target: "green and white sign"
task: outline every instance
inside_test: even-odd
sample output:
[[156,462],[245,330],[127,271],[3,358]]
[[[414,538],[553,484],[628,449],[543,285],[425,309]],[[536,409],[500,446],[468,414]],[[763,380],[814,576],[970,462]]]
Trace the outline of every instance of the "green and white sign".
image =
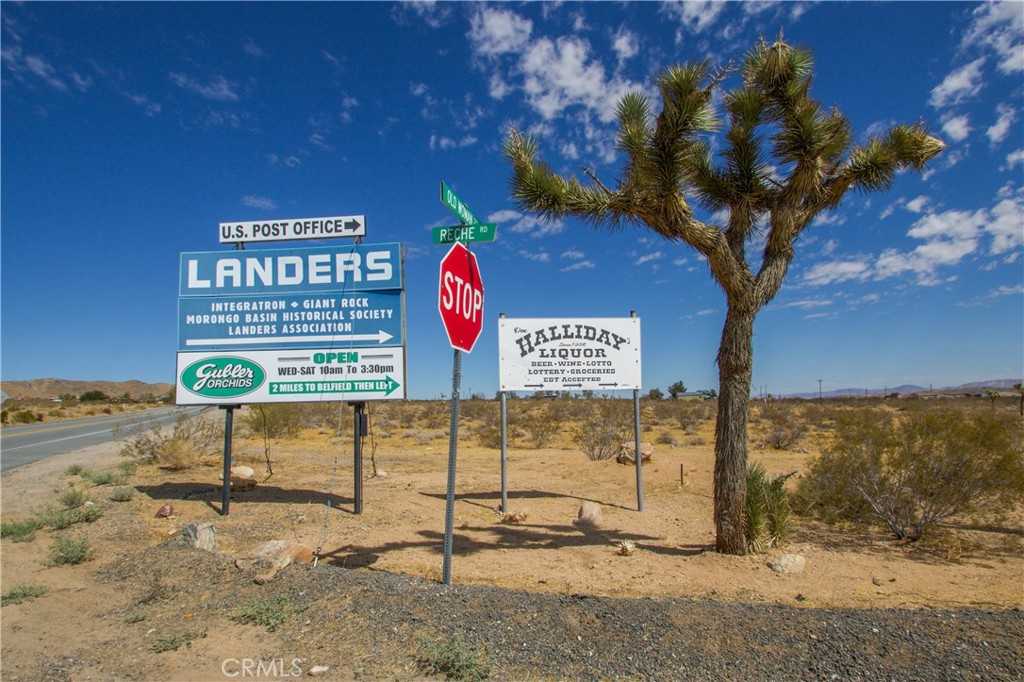
[[179,352],[177,360],[177,403],[181,405],[218,405],[287,402],[354,401],[389,399],[402,399],[406,397],[404,347],[367,347],[366,348],[234,351],[229,353],[205,352]]
[[468,206],[456,195],[446,183],[442,180],[440,184],[440,195],[441,203],[445,205],[462,223],[467,225],[476,224],[479,222]]
[[496,237],[496,223],[481,223],[477,224],[436,227],[432,229],[432,241],[436,244],[448,245],[457,242],[467,243],[476,242],[493,242]]

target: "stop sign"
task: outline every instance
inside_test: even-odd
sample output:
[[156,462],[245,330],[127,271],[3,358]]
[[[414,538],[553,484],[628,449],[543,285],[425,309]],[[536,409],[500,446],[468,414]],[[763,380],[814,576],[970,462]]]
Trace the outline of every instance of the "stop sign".
[[440,263],[438,308],[447,334],[452,347],[465,352],[471,352],[482,331],[483,315],[484,285],[475,255],[461,243],[455,242]]

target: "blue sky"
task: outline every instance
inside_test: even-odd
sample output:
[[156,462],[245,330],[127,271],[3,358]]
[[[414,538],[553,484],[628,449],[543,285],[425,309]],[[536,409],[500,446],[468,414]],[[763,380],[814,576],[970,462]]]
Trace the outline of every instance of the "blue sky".
[[577,175],[585,164],[612,182],[623,158],[614,147],[615,98],[632,89],[651,90],[654,74],[676,61],[738,59],[759,35],[778,35],[812,50],[816,59],[815,97],[844,110],[861,140],[892,122],[922,121],[949,146],[925,174],[902,173],[888,192],[850,196],[802,237],[787,283],[756,323],[754,384],[775,392],[858,386],[945,384],[1021,375],[1024,203],[1024,15],[1019,4],[691,3],[677,4],[78,4],[2,5],[2,377],[173,380],[178,252],[217,249],[218,221],[365,213],[371,241],[400,241],[408,245],[409,387],[414,398],[448,391],[451,360],[436,309],[437,263],[444,252],[430,244],[429,226],[454,222],[437,198],[443,177],[478,215],[500,222],[498,242],[477,249],[487,288],[487,328],[465,365],[465,389],[491,393],[497,388],[496,316],[615,316],[636,308],[643,320],[645,387],[664,386],[681,377],[692,389],[717,386],[715,359],[725,301],[694,252],[635,227],[609,233],[572,220],[545,223],[520,212],[509,197],[509,169],[499,145],[509,125],[533,132],[554,168]]

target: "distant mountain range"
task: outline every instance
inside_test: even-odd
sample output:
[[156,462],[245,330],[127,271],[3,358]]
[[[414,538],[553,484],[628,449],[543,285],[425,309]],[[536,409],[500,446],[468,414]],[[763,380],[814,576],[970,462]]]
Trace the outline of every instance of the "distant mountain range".
[[112,397],[120,397],[127,393],[133,400],[149,396],[162,397],[174,388],[172,384],[164,383],[146,383],[138,380],[120,381],[87,381],[50,378],[15,381],[3,381],[0,386],[7,397],[17,399],[46,399],[68,394],[78,396],[87,391],[98,390]]
[[[886,387],[881,389],[849,388],[842,388],[821,392],[822,398],[832,398],[878,396],[896,393],[902,395],[932,392],[969,392],[978,391],[988,388],[1002,390],[1012,390],[1016,384],[1021,383],[1023,379],[995,379],[991,380],[972,382],[955,386],[937,387],[932,388],[908,384]],[[793,398],[815,398],[819,395],[817,391],[786,394],[782,397]]]

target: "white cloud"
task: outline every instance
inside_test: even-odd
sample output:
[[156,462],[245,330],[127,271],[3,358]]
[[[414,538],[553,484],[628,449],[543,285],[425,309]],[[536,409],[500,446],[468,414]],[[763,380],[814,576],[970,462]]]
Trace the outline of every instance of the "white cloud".
[[938,108],[953,104],[957,104],[977,94],[982,86],[982,67],[985,61],[985,57],[979,57],[948,74],[942,82],[931,91],[930,103],[933,107]]
[[879,215],[880,220],[885,220],[893,214],[895,210],[896,204],[887,205]]
[[1001,103],[997,105],[996,110],[998,117],[995,123],[986,130],[986,134],[993,146],[1002,142],[1007,136],[1016,118],[1016,111],[1013,107],[1006,104]]
[[1012,169],[1018,164],[1024,164],[1024,147],[1008,154],[1006,158],[1006,166],[1008,169]]
[[0,59],[6,67],[18,80],[22,80],[25,73],[30,74],[40,79],[50,87],[61,92],[68,92],[67,83],[57,73],[56,68],[43,58],[37,55],[24,54],[21,45],[5,45],[0,52]]
[[[686,29],[694,33],[700,33],[714,24],[720,14],[726,7],[726,3],[713,0],[676,0],[664,3],[661,7],[662,12],[675,19]],[[682,33],[677,30],[676,37],[676,43],[682,42]]]
[[835,239],[830,239],[823,245],[822,250],[823,255],[831,255],[835,251],[838,246],[838,241]]
[[428,86],[424,83],[410,83],[410,93],[415,96],[419,97],[425,95],[428,91]]
[[248,38],[243,42],[242,49],[248,55],[254,57],[263,57],[267,53],[257,44],[256,44],[252,38]]
[[819,263],[811,267],[803,276],[803,282],[812,286],[819,286],[854,280],[865,280],[871,275],[871,265],[865,260],[836,260]]
[[697,316],[705,316],[713,314],[717,312],[717,309],[713,308],[709,308],[705,309],[698,310],[695,314]]
[[241,198],[241,203],[245,206],[262,210],[272,210],[277,208],[276,202],[270,198],[256,195],[246,195]]
[[580,260],[565,266],[560,269],[563,272],[576,271],[586,269],[595,269],[595,264],[589,260]]
[[403,24],[407,22],[409,18],[415,17],[421,20],[431,28],[438,28],[446,22],[452,13],[452,6],[448,3],[443,3],[436,0],[405,0],[407,1],[393,4],[391,13],[392,19],[398,23]]
[[778,305],[779,308],[798,308],[804,310],[808,310],[818,308],[831,306],[833,302],[831,299],[801,299]]
[[685,265],[688,261],[686,257],[678,257],[672,260],[672,265],[677,266],[681,266]]
[[926,195],[920,195],[904,203],[903,206],[907,211],[914,213],[921,213],[926,207],[929,204],[930,200]]
[[942,130],[954,141],[958,142],[967,138],[971,129],[968,115],[964,114],[946,118],[942,125]]
[[972,212],[959,210],[950,210],[926,215],[918,219],[911,227],[906,235],[919,239],[928,239],[940,237],[956,239],[974,239],[987,220],[987,212],[983,209]]
[[511,233],[524,234],[528,233],[534,238],[561,233],[565,228],[564,222],[560,219],[547,219],[542,217],[530,215],[524,215],[515,210],[503,209],[488,215],[488,222],[501,223],[513,223],[507,228]]
[[1024,200],[1018,199],[1003,199],[996,204],[991,211],[991,217],[985,229],[992,237],[989,253],[993,255],[998,255],[1024,246]]
[[818,214],[812,222],[812,226],[831,225],[843,225],[846,221],[846,216],[833,212],[823,212]]
[[489,94],[493,99],[500,100],[510,93],[512,89],[504,80],[500,73],[495,73],[490,76],[489,85]]
[[536,262],[546,263],[550,262],[551,258],[549,253],[542,251],[536,252],[524,250],[520,250],[519,254],[523,257]]
[[236,84],[219,75],[211,77],[205,84],[189,76],[179,73],[173,72],[168,75],[173,83],[182,88],[193,92],[209,100],[225,102],[239,100]]
[[581,260],[585,258],[585,253],[575,248],[571,248],[561,253],[561,259],[572,260]]
[[613,37],[612,48],[616,55],[619,62],[621,63],[637,55],[639,51],[639,44],[636,34],[624,27],[620,27]]
[[655,251],[650,253],[644,254],[640,256],[636,259],[634,264],[638,266],[653,261],[660,260],[664,255],[662,251]]
[[531,43],[521,57],[519,67],[523,77],[523,89],[532,108],[546,120],[554,118],[571,106],[581,106],[592,112],[605,124],[615,119],[617,102],[629,91],[643,88],[617,76],[608,79],[602,64],[591,58],[589,42],[572,36],[559,38],[555,41],[543,37]]
[[572,142],[565,142],[560,147],[560,152],[565,158],[575,160],[579,158],[579,152],[576,144]]
[[961,42],[961,47],[991,48],[998,57],[997,68],[1002,72],[1008,74],[1024,71],[1024,13],[1019,2],[988,2],[978,5],[972,12],[972,20],[967,29]]
[[447,136],[432,134],[429,139],[429,146],[431,150],[438,149],[444,151],[467,147],[474,144],[479,140],[475,136],[468,134],[458,139],[454,139]]
[[160,103],[154,102],[144,95],[127,91],[123,93],[126,98],[134,104],[142,108],[144,112],[147,116],[154,116],[162,111],[162,107]]
[[470,19],[470,30],[467,34],[473,47],[474,53],[480,56],[491,58],[506,54],[520,52],[529,41],[533,25],[531,20],[509,10],[485,6],[479,7]]

